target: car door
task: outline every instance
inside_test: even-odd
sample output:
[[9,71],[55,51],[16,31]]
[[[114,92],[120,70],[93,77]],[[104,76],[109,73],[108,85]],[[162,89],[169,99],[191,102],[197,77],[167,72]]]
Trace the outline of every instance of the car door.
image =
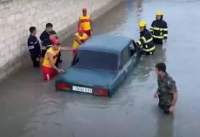
[[123,69],[125,73],[126,77],[127,77],[130,72],[132,71],[134,64],[133,60],[134,58],[135,57],[131,56],[131,53],[129,45],[127,45],[122,52],[122,57]]
[[133,64],[132,62],[134,68],[135,66],[136,65],[138,61],[138,56],[139,58],[138,53],[139,53],[137,48],[136,47],[135,42],[133,41],[129,44],[129,48],[131,53],[131,57]]

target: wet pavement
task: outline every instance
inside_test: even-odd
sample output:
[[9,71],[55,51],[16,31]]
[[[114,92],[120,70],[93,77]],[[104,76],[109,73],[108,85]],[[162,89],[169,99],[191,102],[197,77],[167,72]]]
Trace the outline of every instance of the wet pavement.
[[[154,56],[143,58],[139,65],[112,98],[105,98],[79,94],[73,94],[54,91],[53,81],[47,83],[43,82],[40,71],[36,69],[31,68],[31,66],[25,67],[7,79],[0,83],[0,137],[98,137],[190,137],[199,137],[200,133],[199,129],[200,125],[199,117],[200,109],[198,102],[200,95],[198,92],[200,79],[199,78],[199,64],[197,60],[199,56],[200,51],[198,35],[200,15],[198,12],[200,1],[196,0],[170,0],[166,1],[162,0],[138,0],[126,2],[117,7],[95,22],[94,34],[105,33],[109,33],[119,35],[124,35],[136,39],[139,37],[137,23],[141,19],[146,20],[149,26],[155,17],[156,10],[162,10],[169,27],[169,39],[164,48],[159,45]],[[156,63],[162,61],[166,62],[168,71],[177,82],[179,97],[174,116],[165,116],[157,107],[157,100],[152,97],[157,87],[156,80],[156,76],[154,72],[154,67]],[[67,67],[71,59],[70,53],[63,53],[63,67]],[[70,45],[73,40],[70,38],[66,40],[65,44]]]

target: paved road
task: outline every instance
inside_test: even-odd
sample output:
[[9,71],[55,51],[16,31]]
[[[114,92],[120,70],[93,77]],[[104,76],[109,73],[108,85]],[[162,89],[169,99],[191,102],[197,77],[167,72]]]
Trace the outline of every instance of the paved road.
[[[156,10],[162,10],[165,14],[164,18],[168,21],[169,29],[169,42],[165,45],[166,51],[160,46],[157,50],[155,56],[141,59],[141,63],[115,95],[111,98],[103,98],[77,94],[61,93],[55,93],[53,87],[53,81],[48,83],[44,83],[39,70],[30,67],[25,67],[15,74],[6,80],[0,83],[0,136],[3,137],[99,137],[187,137],[200,137],[200,130],[199,132],[200,123],[199,119],[200,109],[198,103],[200,96],[198,92],[200,80],[199,77],[200,73],[198,60],[200,51],[198,32],[200,31],[199,22],[200,18],[199,9],[200,1],[196,0],[170,0],[166,1],[162,0],[137,0],[133,1],[129,1],[119,6],[95,22],[95,28],[94,30],[96,34],[103,33],[120,34],[138,39],[138,31],[137,22],[141,19],[147,20],[149,25],[154,18]],[[166,116],[161,113],[157,107],[157,100],[153,99],[153,94],[157,87],[156,82],[156,76],[154,72],[154,65],[161,61],[166,62],[168,71],[176,80],[179,91],[179,99],[174,116]],[[67,67],[71,59],[70,53],[63,53],[64,62],[63,67]],[[71,44],[71,38],[70,37],[65,44]]]

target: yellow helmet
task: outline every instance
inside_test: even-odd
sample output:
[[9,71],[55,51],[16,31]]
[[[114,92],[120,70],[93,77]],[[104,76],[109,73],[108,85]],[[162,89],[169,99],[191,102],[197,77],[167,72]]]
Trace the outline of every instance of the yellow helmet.
[[163,14],[163,12],[161,11],[157,11],[156,14],[158,16],[162,16]]
[[139,27],[144,27],[148,24],[144,21],[140,21],[139,23]]

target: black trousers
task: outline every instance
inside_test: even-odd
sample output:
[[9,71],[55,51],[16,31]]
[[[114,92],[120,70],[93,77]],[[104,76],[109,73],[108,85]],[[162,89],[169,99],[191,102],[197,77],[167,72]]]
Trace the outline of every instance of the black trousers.
[[154,44],[158,45],[162,45],[163,43],[163,39],[161,39],[153,38]]
[[44,58],[45,55],[47,50],[42,50],[42,57]]
[[37,57],[31,57],[34,69],[35,68],[39,68],[40,66],[40,61],[41,60],[37,61],[37,58],[39,58],[39,56]]

